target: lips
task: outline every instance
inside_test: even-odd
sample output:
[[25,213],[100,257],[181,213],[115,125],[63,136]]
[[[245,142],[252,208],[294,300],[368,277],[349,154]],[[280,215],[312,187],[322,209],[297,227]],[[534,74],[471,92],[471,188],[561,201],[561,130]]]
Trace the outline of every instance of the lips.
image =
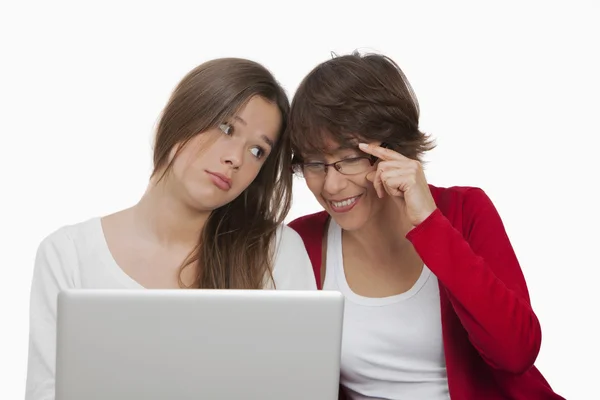
[[215,185],[223,190],[228,190],[231,188],[231,184],[232,182],[230,178],[223,174],[215,172],[207,171],[206,171]]
[[360,199],[362,195],[352,197],[338,200],[327,200],[332,210],[337,213],[342,213],[350,211],[357,203]]

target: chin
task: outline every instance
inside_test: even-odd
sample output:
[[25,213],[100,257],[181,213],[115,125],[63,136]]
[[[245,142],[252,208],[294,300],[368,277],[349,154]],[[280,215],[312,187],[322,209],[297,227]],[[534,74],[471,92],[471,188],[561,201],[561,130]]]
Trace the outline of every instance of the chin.
[[196,210],[199,212],[203,212],[212,211],[229,203],[233,198],[229,199],[228,197],[216,192],[208,187],[197,187],[189,188],[185,196],[187,205],[191,208]]
[[356,231],[363,227],[368,221],[371,214],[369,204],[363,200],[368,200],[364,198],[353,208],[344,212],[337,212],[327,201],[324,207],[333,220],[345,231]]
[[368,219],[366,216],[356,216],[344,215],[342,216],[330,213],[333,220],[340,226],[342,230],[347,231],[356,231],[360,229],[367,223]]

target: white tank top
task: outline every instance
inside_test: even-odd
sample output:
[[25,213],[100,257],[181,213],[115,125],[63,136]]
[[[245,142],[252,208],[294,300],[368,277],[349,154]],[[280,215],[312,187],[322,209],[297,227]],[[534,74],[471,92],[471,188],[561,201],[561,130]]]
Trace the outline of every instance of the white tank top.
[[425,266],[415,285],[405,293],[383,298],[369,298],[358,295],[351,291],[345,278],[343,263],[341,228],[330,219],[327,242],[326,276],[323,289],[340,291],[345,297],[344,326],[342,343],[341,382],[351,400],[376,399],[406,399],[449,400],[449,395],[443,345],[438,281],[434,274]]

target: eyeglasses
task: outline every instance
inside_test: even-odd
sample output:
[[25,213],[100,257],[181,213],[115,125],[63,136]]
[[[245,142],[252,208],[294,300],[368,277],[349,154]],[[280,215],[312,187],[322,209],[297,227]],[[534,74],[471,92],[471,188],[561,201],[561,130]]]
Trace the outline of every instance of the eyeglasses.
[[[378,159],[376,156],[368,155],[370,156],[362,156],[343,159],[332,163],[314,162],[293,164],[292,170],[297,176],[306,178],[315,177],[321,177],[326,174],[329,167],[334,167],[336,171],[344,175],[354,175],[368,172]],[[386,148],[389,148],[389,144],[383,143],[379,146]]]

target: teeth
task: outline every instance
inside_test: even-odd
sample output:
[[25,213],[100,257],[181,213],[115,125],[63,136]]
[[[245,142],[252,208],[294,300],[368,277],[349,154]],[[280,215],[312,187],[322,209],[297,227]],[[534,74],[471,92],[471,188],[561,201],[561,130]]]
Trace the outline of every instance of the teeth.
[[332,201],[332,204],[337,208],[348,206],[352,204],[356,201],[357,197],[353,197],[355,198],[348,199],[341,202],[338,202]]

